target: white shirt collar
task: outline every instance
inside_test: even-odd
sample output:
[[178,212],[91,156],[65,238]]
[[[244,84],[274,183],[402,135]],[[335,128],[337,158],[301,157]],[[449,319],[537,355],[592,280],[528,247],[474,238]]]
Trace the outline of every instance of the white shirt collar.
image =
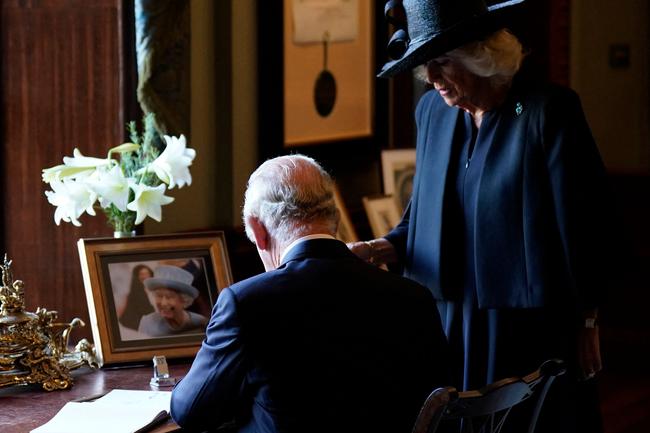
[[285,248],[280,258],[280,264],[284,263],[284,259],[287,255],[295,246],[304,241],[316,239],[337,239],[331,235],[325,234],[310,234],[312,235],[307,235],[299,238],[295,240]]

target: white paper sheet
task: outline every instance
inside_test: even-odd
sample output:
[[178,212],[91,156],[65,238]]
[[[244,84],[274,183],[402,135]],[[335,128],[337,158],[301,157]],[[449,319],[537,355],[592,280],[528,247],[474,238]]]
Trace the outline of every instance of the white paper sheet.
[[357,38],[359,25],[359,7],[358,0],[293,0],[292,4],[294,29],[293,40],[295,44],[316,43],[322,43],[326,33],[329,38],[329,42],[351,41]]
[[162,411],[169,411],[171,391],[147,391],[125,390],[113,390],[101,398],[92,402],[69,402],[47,423],[31,431],[31,433],[132,433],[151,422]]

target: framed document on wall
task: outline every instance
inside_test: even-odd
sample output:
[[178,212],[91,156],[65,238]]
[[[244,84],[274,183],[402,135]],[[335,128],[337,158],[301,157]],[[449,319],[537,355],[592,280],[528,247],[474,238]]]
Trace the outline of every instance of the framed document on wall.
[[[346,173],[349,165],[357,171],[376,170],[381,148],[387,147],[389,124],[389,80],[378,79],[376,75],[384,62],[388,33],[382,6],[370,0],[283,0],[278,2],[264,1],[257,2],[257,80],[256,84],[258,140],[258,162],[281,155],[298,152],[314,158],[334,173]],[[328,11],[333,19],[321,19],[322,10]],[[297,22],[294,11],[296,3],[299,8]],[[332,80],[336,93],[332,99]]]
[[283,98],[284,148],[288,147],[367,137],[373,135],[374,79],[375,73],[374,50],[374,2],[370,0],[283,0],[284,7],[283,26]]

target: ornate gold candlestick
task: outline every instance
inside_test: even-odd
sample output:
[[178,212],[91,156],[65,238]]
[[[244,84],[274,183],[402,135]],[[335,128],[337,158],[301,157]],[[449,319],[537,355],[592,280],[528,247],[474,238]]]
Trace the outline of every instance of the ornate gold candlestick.
[[73,382],[70,371],[85,364],[93,368],[98,368],[93,345],[83,338],[72,351],[68,350],[69,335],[73,328],[85,325],[80,319],[76,318],[69,323],[56,322],[57,312],[40,308],[34,313],[24,311],[24,283],[20,280],[14,280],[11,269],[11,262],[5,254],[4,262],[0,267],[2,271],[2,286],[0,286],[0,388],[8,386],[40,383],[46,391],[69,388]]

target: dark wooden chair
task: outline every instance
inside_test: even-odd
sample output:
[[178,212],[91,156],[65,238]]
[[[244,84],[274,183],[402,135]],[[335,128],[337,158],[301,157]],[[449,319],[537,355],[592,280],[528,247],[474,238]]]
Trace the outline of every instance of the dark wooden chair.
[[[513,407],[534,396],[534,406],[529,422],[528,433],[534,433],[537,420],[549,388],[555,378],[565,372],[564,362],[558,360],[548,360],[542,364],[538,370],[524,377],[513,377],[504,379],[488,385],[479,390],[459,392],[453,387],[438,388],[431,393],[425,402],[419,414],[412,433],[432,433],[437,432],[443,421],[456,421],[461,433],[497,433],[501,431],[508,415]],[[449,431],[447,426],[445,432]]]

